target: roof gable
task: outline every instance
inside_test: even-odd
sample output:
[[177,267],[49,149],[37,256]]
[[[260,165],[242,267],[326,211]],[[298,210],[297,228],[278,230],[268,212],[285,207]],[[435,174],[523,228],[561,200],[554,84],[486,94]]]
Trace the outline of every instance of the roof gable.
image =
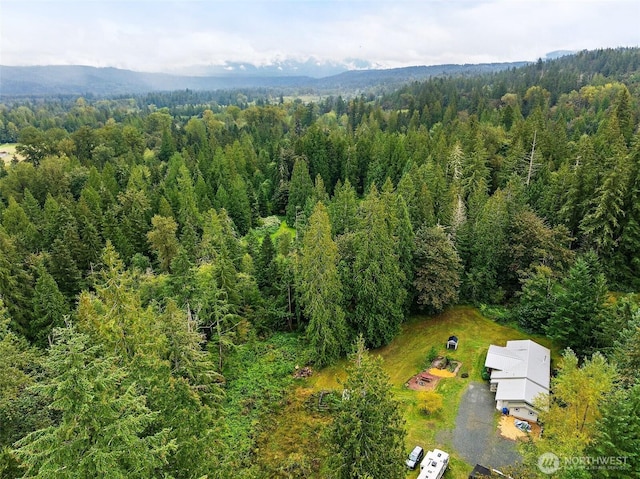
[[[550,350],[530,340],[514,340],[507,342],[505,347],[490,345],[485,364],[485,366],[492,369],[491,377],[492,381],[510,379],[525,379],[548,391],[550,382]],[[526,383],[522,383],[523,393]]]

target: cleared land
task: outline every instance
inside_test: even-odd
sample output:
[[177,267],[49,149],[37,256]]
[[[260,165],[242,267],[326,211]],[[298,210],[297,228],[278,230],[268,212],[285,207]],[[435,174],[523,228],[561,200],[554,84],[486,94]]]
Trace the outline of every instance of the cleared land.
[[[454,449],[451,434],[441,433],[454,430],[460,401],[467,386],[474,381],[480,381],[486,353],[490,344],[504,345],[507,340],[531,338],[551,349],[553,359],[559,358],[559,352],[547,338],[530,336],[512,327],[498,324],[482,316],[477,309],[469,307],[456,307],[434,317],[416,316],[403,325],[400,335],[388,346],[372,351],[383,358],[385,369],[393,386],[393,391],[403,408],[407,431],[406,444],[408,451],[415,445],[421,445],[427,450],[438,447],[451,453],[452,457],[448,475],[449,479],[466,478],[474,465],[466,462]],[[300,388],[293,393],[289,408],[285,408],[278,420],[279,428],[284,431],[289,430],[289,434],[271,434],[260,447],[263,452],[279,450],[280,458],[299,459],[303,451],[321,453],[317,429],[324,420],[300,407],[300,397],[323,390],[341,389],[339,381],[345,378],[345,360],[315,373],[310,378],[300,380]],[[436,348],[439,354],[464,363],[456,378],[441,378],[435,390],[444,396],[444,405],[442,411],[431,416],[426,415],[418,408],[418,392],[405,387],[405,383],[413,376],[427,367],[427,357],[432,346]],[[451,334],[459,337],[458,350],[446,350],[445,343]],[[496,423],[495,435],[498,435],[497,417],[487,419]],[[299,428],[306,422],[310,424],[309,430]],[[440,441],[436,440],[436,434],[441,430]],[[462,379],[461,374],[467,372],[469,377]],[[417,473],[408,473],[407,477],[415,477]]]
[[21,155],[16,152],[16,148],[17,144],[15,143],[10,144],[6,143],[4,144],[0,144],[0,159],[4,161],[6,165],[11,162],[14,156],[20,161],[24,159]]

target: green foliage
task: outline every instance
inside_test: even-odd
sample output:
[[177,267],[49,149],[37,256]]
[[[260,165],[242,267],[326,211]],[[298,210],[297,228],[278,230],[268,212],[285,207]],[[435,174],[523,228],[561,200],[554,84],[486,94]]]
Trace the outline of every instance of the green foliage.
[[304,212],[304,208],[307,200],[313,193],[313,183],[309,174],[307,162],[302,159],[296,159],[290,181],[288,203],[286,209],[286,220],[289,225],[294,225],[297,227],[300,214]]
[[461,262],[454,245],[440,226],[430,228],[422,228],[417,231],[415,238],[414,265],[415,269],[415,278],[412,284],[416,290],[416,302],[422,308],[432,312],[439,312],[450,304],[454,304],[458,298],[458,289],[460,284]]
[[348,330],[342,305],[342,286],[337,265],[340,259],[337,246],[331,237],[331,230],[327,211],[323,204],[318,201],[309,220],[309,226],[305,232],[298,265],[298,286],[301,302],[309,319],[307,334],[312,348],[315,352],[314,359],[318,366],[329,364],[338,358],[346,348]]
[[603,416],[597,428],[594,444],[587,450],[590,457],[617,457],[624,458],[624,463],[618,471],[606,468],[598,471],[599,477],[608,478],[620,478],[624,477],[635,478],[640,477],[640,473],[635,466],[640,459],[640,385],[636,384],[628,389],[619,389],[613,392],[607,399],[603,407]]
[[305,364],[309,359],[301,338],[291,334],[277,334],[265,341],[251,341],[236,348],[227,362],[224,372],[227,383],[223,414],[228,430],[225,442],[232,454],[229,458],[229,465],[235,472],[245,468],[246,477],[251,477],[250,472],[256,472],[257,466],[251,466],[256,440],[260,433],[268,428],[273,418],[272,414],[284,406],[289,388],[293,381],[293,374],[296,365]]
[[438,349],[434,346],[432,346],[429,351],[426,357],[426,365],[427,367],[431,367],[431,365],[433,362],[439,355]]
[[405,477],[405,468],[402,460],[404,455],[404,422],[399,411],[398,404],[392,397],[388,378],[381,366],[381,359],[370,356],[364,345],[364,340],[361,335],[356,344],[356,348],[347,371],[348,376],[344,384],[343,400],[336,414],[328,435],[329,447],[332,453],[329,460],[328,477],[347,479],[369,474],[371,478],[389,479]]
[[[242,404],[236,386],[252,391],[253,383],[243,383],[234,367],[245,368],[243,343],[256,334],[251,350],[282,363],[329,362],[341,354],[346,343],[343,321],[372,347],[390,343],[411,307],[424,306],[433,312],[457,301],[458,280],[462,299],[485,305],[482,310],[498,322],[517,318],[522,329],[542,333],[576,349],[579,358],[600,349],[617,362],[624,387],[631,388],[638,377],[637,309],[623,292],[638,291],[640,276],[640,172],[638,48],[587,52],[492,74],[443,77],[412,83],[379,96],[365,94],[347,101],[331,95],[311,104],[282,95],[280,104],[266,103],[266,92],[170,92],[124,98],[17,98],[0,107],[0,137],[16,141],[20,160],[0,166],[0,294],[11,319],[2,334],[5,393],[0,432],[7,476],[20,475],[7,446],[30,432],[58,426],[59,412],[50,413],[48,395],[26,393],[26,386],[52,378],[35,375],[34,345],[47,349],[52,328],[63,325],[66,314],[100,351],[94,358],[116,363],[112,397],[123,397],[130,386],[155,416],[143,434],[169,430],[175,445],[152,476],[182,477],[316,474],[320,464],[296,452],[276,464],[255,465],[255,421],[263,421],[283,399],[290,372],[271,375],[278,392],[256,388],[254,399]],[[308,343],[300,339],[284,346],[277,337],[261,345],[275,330],[304,330],[314,346],[309,357],[287,356]],[[274,214],[287,215],[290,237],[255,225]],[[230,433],[220,421],[222,369],[228,372],[226,415],[234,418]],[[603,418],[602,445],[611,442],[617,419],[612,407]],[[632,422],[629,435],[620,434],[620,449],[634,450]],[[222,440],[241,447],[242,465],[230,454]],[[313,216],[317,201],[327,206],[325,214]],[[633,405],[634,395],[619,395]],[[425,242],[425,230],[436,236]]]
[[[552,380],[551,395],[536,398],[536,404],[540,408],[539,421],[544,425],[544,434],[527,453],[528,460],[535,462],[541,453],[552,452],[562,459],[567,458],[584,456],[589,446],[594,443],[601,419],[604,411],[607,398],[612,392],[616,379],[615,367],[601,354],[596,353],[579,365],[578,357],[569,348],[564,352],[557,376]],[[580,466],[575,464],[576,470],[571,467],[563,467],[561,471],[562,477],[576,477],[580,472]]]
[[546,330],[547,334],[563,346],[572,348],[581,357],[599,349],[598,338],[594,333],[602,322],[606,311],[604,307],[607,289],[605,276],[598,269],[597,257],[592,253],[578,259],[569,271],[567,276],[561,284],[561,288],[555,298],[555,308],[549,320]]
[[427,391],[421,391],[418,395],[419,409],[429,416],[438,412],[442,409],[444,400],[443,396],[435,391],[431,390],[425,390]]
[[34,381],[33,369],[35,369],[37,356],[24,339],[13,332],[9,329],[10,319],[6,308],[0,298],[0,414],[6,415],[9,411],[11,404],[25,387],[32,385]]
[[63,326],[64,317],[69,313],[69,308],[65,299],[52,276],[42,267],[39,272],[34,291],[33,302],[33,308],[35,319],[31,324],[34,340],[39,346],[44,347],[47,343],[47,338],[53,329]]
[[336,186],[333,198],[328,208],[331,221],[333,236],[354,231],[356,226],[357,200],[356,193],[347,178],[344,184],[338,183]]
[[346,273],[348,277],[344,282],[349,288],[349,297],[347,303],[348,315],[355,332],[362,334],[367,344],[374,348],[390,342],[397,333],[404,318],[404,309],[407,292],[405,288],[406,277],[400,267],[397,244],[394,236],[392,212],[387,210],[374,185],[370,192],[360,206],[358,230],[354,233],[353,240],[354,253],[353,262]]
[[131,477],[145,478],[155,474],[164,464],[166,455],[176,446],[168,440],[168,430],[149,434],[149,429],[154,423],[156,416],[146,405],[145,397],[140,395],[133,384],[127,384],[127,372],[119,366],[116,358],[104,357],[98,346],[89,346],[90,338],[72,329],[61,329],[45,363],[47,379],[33,387],[51,401],[49,407],[52,412],[59,415],[59,420],[51,426],[32,432],[16,443],[15,453],[20,459],[26,470],[25,477],[59,478],[106,477],[122,478]]
[[177,224],[173,218],[156,215],[151,219],[153,229],[147,233],[147,237],[151,246],[158,258],[162,271],[168,271],[171,263],[178,251],[179,244],[176,238]]

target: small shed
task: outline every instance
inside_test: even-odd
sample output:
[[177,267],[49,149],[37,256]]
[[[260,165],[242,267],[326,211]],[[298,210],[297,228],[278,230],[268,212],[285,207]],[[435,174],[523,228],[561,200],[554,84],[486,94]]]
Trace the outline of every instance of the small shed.
[[453,348],[453,349],[457,350],[458,344],[458,337],[454,335],[453,335],[449,337],[447,342],[446,344],[446,348],[449,349]]

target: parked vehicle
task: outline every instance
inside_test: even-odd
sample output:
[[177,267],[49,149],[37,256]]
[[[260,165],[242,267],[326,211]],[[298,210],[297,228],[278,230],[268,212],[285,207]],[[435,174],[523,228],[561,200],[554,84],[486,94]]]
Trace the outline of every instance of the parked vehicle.
[[424,451],[422,447],[416,446],[409,455],[407,461],[406,459],[406,464],[409,469],[414,470],[421,462],[424,456]]
[[438,449],[434,449],[433,451],[429,451],[420,466],[420,473],[417,479],[441,479],[449,463],[449,454]]

